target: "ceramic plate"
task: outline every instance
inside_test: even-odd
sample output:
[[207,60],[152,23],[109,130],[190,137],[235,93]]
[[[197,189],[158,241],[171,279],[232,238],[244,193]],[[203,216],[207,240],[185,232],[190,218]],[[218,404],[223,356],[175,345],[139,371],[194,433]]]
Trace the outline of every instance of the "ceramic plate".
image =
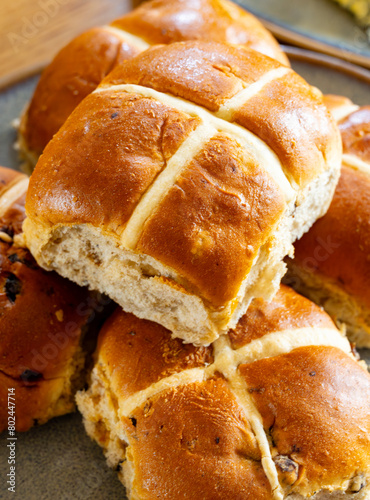
[[[18,434],[16,448],[16,494],[7,492],[5,485],[5,475],[8,468],[6,461],[6,433],[0,435],[0,462],[1,480],[0,499],[19,500],[122,500],[126,498],[123,486],[119,482],[115,473],[106,466],[104,457],[99,447],[88,438],[84,431],[80,415],[76,413],[55,419],[24,434]],[[312,84],[317,86],[327,93],[337,93],[346,95],[359,104],[368,104],[370,100],[369,90],[370,72],[349,65],[344,67],[342,62],[313,55],[306,51],[288,48],[294,69]],[[17,155],[12,146],[15,139],[15,133],[11,125],[12,120],[18,116],[31,95],[39,77],[34,77],[10,88],[0,94],[0,165],[20,169]],[[361,355],[370,362],[370,350],[362,350]]]
[[280,40],[336,56],[364,66],[370,68],[370,44],[364,31],[357,25],[354,17],[331,0],[236,0],[240,5],[260,18],[267,28],[275,34]]

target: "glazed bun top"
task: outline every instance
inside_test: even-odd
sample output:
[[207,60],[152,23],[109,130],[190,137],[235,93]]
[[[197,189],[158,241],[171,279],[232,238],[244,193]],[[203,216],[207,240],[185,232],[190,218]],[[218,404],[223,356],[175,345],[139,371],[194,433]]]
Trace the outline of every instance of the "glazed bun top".
[[289,61],[273,37],[256,18],[234,3],[228,0],[176,0],[170,2],[163,0],[154,0],[145,3],[122,18],[112,22],[111,26],[124,30],[135,35],[151,45],[160,44],[167,44],[180,41],[199,40],[222,42],[233,44],[245,45],[289,66]]
[[[370,106],[359,106],[355,104],[349,99],[343,96],[331,95],[325,95],[324,100],[325,104],[337,120],[342,139],[344,155],[351,155],[353,161],[359,165],[353,157],[370,165]],[[352,159],[345,156],[344,163],[350,163]]]
[[[367,402],[370,395],[370,376],[352,355],[348,343],[323,310],[284,285],[272,301],[255,300],[236,328],[207,348],[184,345],[177,339],[172,339],[169,331],[157,324],[137,318],[118,309],[105,324],[100,334],[90,389],[80,399],[82,411],[90,425],[96,425],[101,411],[104,415],[93,435],[107,450],[116,435],[127,441],[126,460],[121,464],[131,498],[180,497],[215,499],[229,498],[258,499],[283,499],[291,493],[308,497],[321,490],[352,493],[369,491],[370,414]],[[115,403],[106,408],[102,394]],[[112,433],[100,431],[104,423]]]
[[278,225],[289,206],[300,204],[308,184],[321,174],[327,172],[336,177],[340,162],[341,147],[338,130],[322,101],[322,93],[309,85],[292,70],[272,59],[246,48],[201,41],[156,46],[115,68],[94,93],[85,99],[50,143],[32,175],[27,202],[27,213],[30,220],[47,230],[60,224],[90,224],[115,237],[120,245],[149,255],[178,272],[184,278],[182,284],[192,292],[196,291],[217,308],[235,298],[261,247]]

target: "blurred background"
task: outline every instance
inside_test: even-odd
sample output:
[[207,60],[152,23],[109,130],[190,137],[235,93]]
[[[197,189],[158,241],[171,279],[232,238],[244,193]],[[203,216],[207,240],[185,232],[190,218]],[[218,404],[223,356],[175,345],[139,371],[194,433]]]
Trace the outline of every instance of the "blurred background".
[[[137,6],[143,0],[0,0],[0,89],[38,72],[44,67],[63,46],[75,36],[89,28],[107,23]],[[264,25],[274,33],[282,42],[331,55],[346,61],[370,68],[370,0],[233,0],[260,18]],[[363,21],[352,15],[358,11],[358,3],[362,8]],[[341,8],[338,4],[347,5],[348,10]]]
[[129,0],[0,0],[0,88],[38,71],[49,62],[58,50],[76,35],[91,27],[107,23],[113,19],[122,16],[138,2]]

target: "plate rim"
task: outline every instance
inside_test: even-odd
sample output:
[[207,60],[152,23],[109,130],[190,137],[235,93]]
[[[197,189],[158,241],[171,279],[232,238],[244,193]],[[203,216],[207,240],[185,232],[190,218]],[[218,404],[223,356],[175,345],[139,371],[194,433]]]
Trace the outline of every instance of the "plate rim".
[[[347,46],[346,48],[332,43],[323,41],[316,37],[304,34],[287,23],[272,19],[265,14],[258,11],[249,5],[244,5],[243,0],[235,0],[238,5],[246,11],[254,15],[275,37],[284,42],[295,45],[321,53],[330,55],[349,62],[357,64],[370,69],[370,56],[367,56],[363,53],[359,53],[352,50]],[[358,25],[354,19],[353,21],[360,31],[364,30]],[[370,41],[369,43],[369,55],[370,53]],[[365,31],[363,36],[366,36]]]
[[[355,64],[333,56],[299,47],[293,47],[295,46],[281,44],[280,46],[287,55],[289,59],[306,62],[335,70],[370,84],[370,73],[369,69],[362,67]],[[370,60],[369,62],[369,67],[370,69]],[[370,103],[370,96],[369,98],[369,105]]]
[[304,35],[292,29],[287,28],[274,23],[275,22],[268,21],[261,17],[259,17],[260,20],[265,27],[272,32],[274,36],[283,41],[289,43],[296,44],[306,49],[312,50],[313,49],[319,53],[326,55],[333,56],[345,62],[358,64],[359,65],[370,69],[370,57],[360,54],[344,48],[321,41],[316,38]]

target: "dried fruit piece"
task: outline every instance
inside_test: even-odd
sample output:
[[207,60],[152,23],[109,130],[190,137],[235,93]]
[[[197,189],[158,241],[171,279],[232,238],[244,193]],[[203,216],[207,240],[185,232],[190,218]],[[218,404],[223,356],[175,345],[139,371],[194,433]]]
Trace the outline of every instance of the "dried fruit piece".
[[359,474],[353,478],[350,483],[349,488],[348,488],[351,493],[358,493],[361,489],[365,487],[366,483],[366,479],[364,475],[363,474]]
[[21,291],[22,287],[22,283],[18,277],[12,273],[8,273],[10,274],[8,275],[5,283],[4,288],[6,295],[10,302],[14,304],[17,296]]
[[299,467],[297,463],[288,457],[283,455],[278,455],[273,459],[277,468],[278,473],[280,481],[285,484],[290,485],[294,484],[298,478]]
[[25,369],[21,375],[21,377],[22,381],[27,382],[35,382],[39,380],[43,377],[42,373],[33,370],[27,369],[26,370]]

